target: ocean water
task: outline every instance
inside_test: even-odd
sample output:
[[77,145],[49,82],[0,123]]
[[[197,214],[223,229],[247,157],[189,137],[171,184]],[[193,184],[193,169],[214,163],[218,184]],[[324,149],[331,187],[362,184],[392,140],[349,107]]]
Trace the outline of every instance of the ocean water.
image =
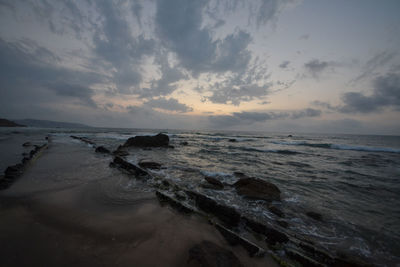
[[[282,201],[273,203],[285,213],[284,219],[289,225],[286,233],[306,238],[327,249],[334,252],[346,251],[381,266],[395,266],[400,260],[400,136],[354,135],[294,134],[290,136],[280,133],[161,130],[111,129],[90,128],[77,130],[69,129],[18,129],[19,133],[13,133],[8,130],[0,131],[0,145],[17,134],[27,137],[50,133],[55,141],[74,142],[82,147],[87,145],[68,137],[72,134],[86,137],[112,150],[133,135],[151,135],[163,132],[168,134],[174,149],[156,148],[149,149],[131,148],[127,160],[136,164],[141,160],[147,159],[162,163],[163,169],[156,171],[151,171],[154,176],[158,176],[171,180],[185,188],[200,191],[222,203],[235,207],[242,213],[272,224],[278,218],[266,208],[267,204],[262,201],[250,201],[241,197],[230,187],[218,191],[201,187],[205,176],[212,176],[228,184],[232,184],[238,180],[233,172],[242,172],[248,176],[260,178],[275,184],[282,190]],[[322,222],[314,220],[305,214],[310,211],[320,213],[323,218]]]

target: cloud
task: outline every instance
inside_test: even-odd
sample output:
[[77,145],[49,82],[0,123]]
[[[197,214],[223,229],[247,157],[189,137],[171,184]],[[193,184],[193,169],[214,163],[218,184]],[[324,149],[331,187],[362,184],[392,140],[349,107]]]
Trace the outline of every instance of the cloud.
[[400,110],[400,74],[390,73],[383,76],[379,76],[374,79],[373,84],[374,89],[372,94],[368,96],[358,92],[349,92],[344,94],[342,98],[344,105],[338,108],[339,111],[345,113],[369,113],[379,111],[386,107],[393,107],[398,110]]
[[279,66],[280,68],[285,69],[287,68],[290,63],[290,61],[286,60],[282,62]]
[[156,25],[156,31],[163,45],[175,53],[181,65],[195,76],[205,72],[215,72],[219,73],[229,71],[235,72],[240,71],[246,68],[251,58],[251,54],[247,47],[251,40],[251,36],[242,30],[229,34],[223,38],[214,40],[212,34],[212,30],[202,26],[203,20],[203,10],[209,2],[205,0],[197,1],[174,0],[168,1],[157,0]]
[[291,119],[297,119],[309,117],[316,117],[321,115],[321,111],[316,109],[306,108],[308,109],[301,110],[281,112],[245,112],[247,111],[239,112],[235,112],[230,115],[208,116],[211,126],[220,128],[236,126],[250,125],[256,123],[264,122],[272,120]]
[[311,37],[310,36],[309,34],[306,34],[302,35],[298,38],[301,40],[307,40]]
[[192,111],[193,109],[185,104],[179,103],[178,99],[172,98],[167,99],[165,98],[160,98],[156,99],[152,99],[148,101],[143,103],[143,105],[153,108],[157,108],[169,111],[174,111],[183,113]]
[[297,1],[285,0],[262,0],[260,1],[261,5],[256,5],[257,12],[256,10],[256,23],[258,27],[259,27],[268,23],[268,22],[276,20],[279,13],[289,4],[296,2]]
[[205,99],[213,103],[238,105],[242,102],[247,102],[256,99],[263,99],[269,94],[272,84],[269,80],[268,70],[256,61],[245,70],[241,72],[225,76],[222,81],[219,81],[212,84],[205,90],[212,93],[210,96],[206,96]]
[[308,73],[314,78],[319,78],[322,73],[328,69],[333,67],[336,64],[332,62],[322,61],[321,61],[317,59],[314,59],[304,64],[304,66]]
[[329,103],[320,101],[314,101],[310,103],[317,106],[330,110],[348,114],[353,113],[372,113],[381,111],[386,108],[392,107],[396,110],[400,111],[400,73],[388,73],[388,74],[379,76],[374,79],[372,83],[373,87],[373,91],[369,96],[359,92],[347,92],[343,94],[341,98],[343,103],[340,105],[334,106]]
[[362,69],[362,73],[350,82],[354,83],[364,79],[368,77],[372,77],[376,75],[376,70],[381,68],[389,63],[398,54],[393,52],[388,51],[384,51],[375,55],[366,62]]
[[95,108],[96,104],[93,99],[95,93],[91,86],[104,82],[105,78],[103,75],[91,72],[76,70],[60,66],[61,60],[53,52],[41,46],[30,40],[25,40],[13,42],[7,42],[0,38],[0,71],[2,74],[0,77],[0,85],[2,89],[0,93],[0,104],[2,113],[9,116],[16,110],[20,110],[20,106],[41,106],[39,110],[43,110],[45,106],[54,105],[73,104],[78,106]]

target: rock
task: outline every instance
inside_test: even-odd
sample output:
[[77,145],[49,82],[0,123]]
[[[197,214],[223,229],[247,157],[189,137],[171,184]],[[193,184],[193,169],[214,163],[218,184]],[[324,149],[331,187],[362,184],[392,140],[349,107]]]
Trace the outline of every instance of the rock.
[[160,133],[154,136],[138,136],[132,137],[127,140],[123,146],[126,147],[131,147],[129,146],[138,147],[168,147],[169,145],[169,137],[164,134]]
[[269,211],[280,217],[284,217],[284,213],[278,208],[275,206],[270,205],[268,208]]
[[209,241],[203,241],[200,243],[195,245],[189,249],[189,255],[186,266],[193,267],[239,267],[243,266],[237,257],[230,251],[226,249],[221,247],[214,243]]
[[161,164],[156,162],[145,160],[141,160],[138,164],[140,167],[148,169],[157,169],[157,170],[161,169]]
[[232,142],[237,142],[237,140],[235,139],[230,139],[227,141]]
[[138,178],[145,178],[145,179],[149,178],[149,174],[144,170],[139,167],[138,167],[133,164],[128,162],[120,157],[116,156],[113,161],[115,165],[116,165],[126,170],[130,173],[134,175]]
[[22,144],[23,147],[27,147],[32,146],[32,143],[30,142],[26,142]]
[[0,118],[0,127],[26,127],[25,125],[21,125],[14,122],[6,119]]
[[104,153],[109,154],[111,153],[108,149],[103,146],[100,146],[96,148],[95,151],[95,152],[100,153]]
[[212,188],[217,189],[223,189],[224,187],[224,185],[217,179],[209,176],[205,176],[205,180],[210,184],[212,185]]
[[126,156],[130,154],[124,149],[125,148],[121,145],[119,146],[118,147],[118,148],[114,151],[111,153],[115,156]]
[[296,261],[302,265],[302,266],[319,267],[321,267],[326,266],[312,259],[298,251],[292,248],[286,248],[286,254],[292,259]]
[[163,203],[167,203],[172,207],[177,210],[184,213],[192,213],[194,212],[191,208],[187,206],[170,196],[162,192],[158,191],[156,191],[156,195],[160,202]]
[[83,142],[91,145],[95,145],[96,144],[92,141],[84,137],[79,137],[71,135],[70,137],[74,139],[79,140]]
[[281,227],[286,228],[289,226],[288,222],[287,222],[283,220],[277,220],[276,223],[277,221],[277,225],[278,223]]
[[293,137],[290,133],[287,137]]
[[271,245],[275,245],[277,243],[285,243],[289,241],[288,237],[283,233],[277,230],[267,226],[257,221],[247,218],[243,218],[246,222],[246,226],[255,232],[265,235],[267,237],[266,242]]
[[280,192],[279,188],[275,185],[269,182],[254,178],[243,178],[234,184],[234,186],[238,194],[253,199],[257,199],[269,201],[280,201]]
[[187,195],[188,195],[195,200],[197,206],[202,210],[213,215],[219,219],[226,224],[232,226],[238,226],[239,222],[240,222],[241,216],[234,208],[223,205],[218,203],[214,200],[208,197],[196,192],[192,191],[186,191]]
[[245,248],[248,252],[251,257],[256,256],[262,256],[265,254],[265,250],[261,248],[255,244],[244,238],[240,236],[234,232],[221,225],[217,223],[216,222],[215,226],[220,233],[222,234],[229,244],[234,246],[238,244]]
[[187,197],[185,193],[181,191],[176,191],[174,194],[177,199],[182,201],[187,199]]
[[322,215],[316,212],[309,211],[311,212],[307,212],[306,215],[311,218],[318,221],[322,221],[323,217],[322,219]]
[[185,146],[189,145],[188,144],[188,142],[186,141],[184,141],[180,143],[180,145]]

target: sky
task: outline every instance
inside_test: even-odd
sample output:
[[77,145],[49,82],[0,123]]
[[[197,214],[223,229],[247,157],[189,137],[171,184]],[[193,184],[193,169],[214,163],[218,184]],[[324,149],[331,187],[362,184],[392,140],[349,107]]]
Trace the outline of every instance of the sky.
[[82,123],[102,127],[230,130],[400,135],[400,0],[303,0],[117,0],[0,0],[0,117],[15,119],[31,118]]

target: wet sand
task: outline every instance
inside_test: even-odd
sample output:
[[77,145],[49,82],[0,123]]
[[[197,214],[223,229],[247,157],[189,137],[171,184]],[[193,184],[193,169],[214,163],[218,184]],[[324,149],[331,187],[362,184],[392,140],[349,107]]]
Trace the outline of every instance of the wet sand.
[[178,213],[167,206],[161,206],[152,190],[140,182],[129,178],[118,170],[109,168],[108,164],[111,158],[93,153],[91,149],[80,144],[72,144],[60,141],[51,144],[41,157],[31,164],[22,176],[7,190],[0,192],[0,254],[1,266],[186,266],[189,255],[188,251],[192,246],[206,239],[233,252],[244,266],[278,266],[269,255],[259,258],[251,258],[241,246],[231,247],[216,229],[203,218],[196,215],[186,215]]

